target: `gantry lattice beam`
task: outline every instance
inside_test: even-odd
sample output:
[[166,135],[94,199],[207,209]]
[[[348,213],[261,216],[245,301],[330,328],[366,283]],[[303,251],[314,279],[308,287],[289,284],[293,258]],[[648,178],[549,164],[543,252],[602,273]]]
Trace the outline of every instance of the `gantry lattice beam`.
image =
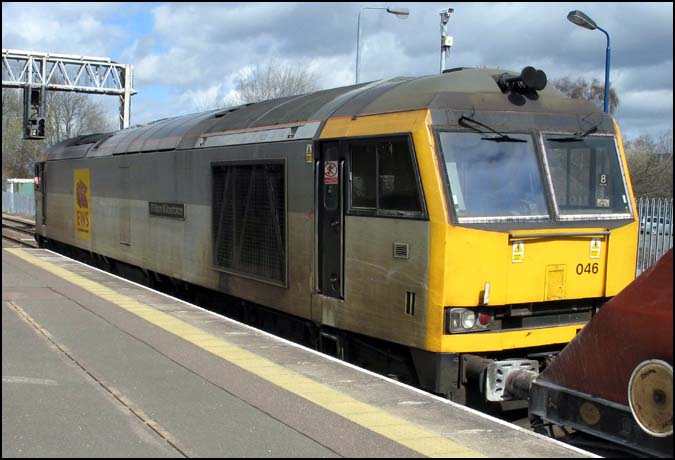
[[29,51],[2,49],[2,87],[19,88],[42,88],[53,91],[70,91],[84,93],[107,95],[115,95],[120,97],[120,125],[122,129],[129,126],[131,96],[137,92],[132,87],[133,65],[118,63],[106,58],[46,53]]

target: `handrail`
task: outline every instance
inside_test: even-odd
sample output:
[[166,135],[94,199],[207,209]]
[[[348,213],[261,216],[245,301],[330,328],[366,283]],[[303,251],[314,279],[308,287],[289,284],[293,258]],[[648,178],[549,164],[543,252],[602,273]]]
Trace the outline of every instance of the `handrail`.
[[557,232],[545,233],[519,234],[509,234],[509,240],[534,239],[548,238],[567,237],[576,237],[599,236],[606,236],[610,235],[610,230],[605,230],[604,231],[586,232],[565,232],[561,233]]

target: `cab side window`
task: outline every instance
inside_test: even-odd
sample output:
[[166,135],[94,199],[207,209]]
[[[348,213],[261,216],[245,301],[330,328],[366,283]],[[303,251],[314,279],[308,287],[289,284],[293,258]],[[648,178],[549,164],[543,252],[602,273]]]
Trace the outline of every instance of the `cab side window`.
[[351,207],[354,208],[375,210],[377,207],[377,194],[376,190],[377,164],[376,144],[365,144],[353,145],[350,152],[351,160]]
[[355,214],[420,218],[424,216],[424,209],[421,197],[421,189],[418,173],[407,137],[394,139],[359,141],[350,145],[350,213]]

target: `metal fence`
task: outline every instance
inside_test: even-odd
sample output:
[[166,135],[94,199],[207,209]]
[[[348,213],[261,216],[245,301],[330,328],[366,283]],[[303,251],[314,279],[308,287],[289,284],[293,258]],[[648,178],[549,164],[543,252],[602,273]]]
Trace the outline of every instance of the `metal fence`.
[[639,235],[636,274],[638,275],[650,267],[664,254],[673,246],[673,198],[638,198],[638,213],[640,221],[640,231]]
[[3,191],[2,194],[2,213],[18,214],[35,220],[35,199],[33,193],[11,193]]

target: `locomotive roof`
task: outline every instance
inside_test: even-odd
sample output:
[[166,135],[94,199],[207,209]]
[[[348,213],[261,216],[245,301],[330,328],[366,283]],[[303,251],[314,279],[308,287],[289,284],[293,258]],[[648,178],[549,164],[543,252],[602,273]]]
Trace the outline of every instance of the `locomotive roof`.
[[351,117],[422,109],[489,110],[522,110],[530,112],[590,113],[598,110],[586,101],[572,100],[550,86],[539,92],[538,97],[527,100],[521,108],[510,101],[508,95],[503,94],[495,78],[506,71],[497,69],[472,69],[460,68],[438,75],[415,78],[403,77],[337,88],[206,112],[164,119],[106,134],[85,135],[66,140],[51,147],[47,152],[48,160],[89,157],[196,148],[200,139],[216,134],[235,133],[305,124],[309,122],[320,123],[332,117]]

